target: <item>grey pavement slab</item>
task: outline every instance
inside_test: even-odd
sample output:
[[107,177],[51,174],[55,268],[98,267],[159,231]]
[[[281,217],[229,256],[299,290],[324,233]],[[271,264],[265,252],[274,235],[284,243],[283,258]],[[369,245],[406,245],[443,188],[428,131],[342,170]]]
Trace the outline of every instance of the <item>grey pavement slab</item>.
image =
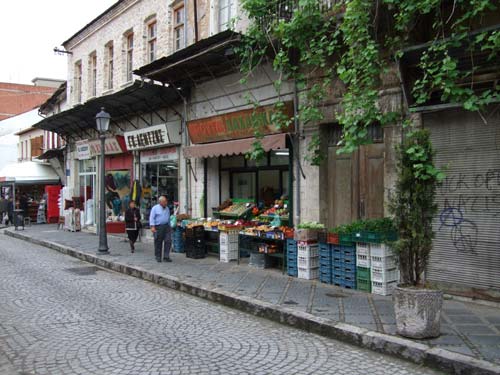
[[[282,306],[299,314],[307,312],[314,316],[332,321],[349,323],[362,328],[389,334],[395,334],[395,324],[391,298],[346,289],[314,281],[303,280],[289,277],[277,270],[263,270],[250,267],[247,259],[243,259],[241,264],[220,262],[213,256],[197,260],[186,258],[184,254],[172,254],[173,263],[157,263],[154,258],[152,243],[138,243],[134,254],[130,253],[127,243],[121,238],[109,236],[110,254],[104,258],[153,272],[154,274],[170,276],[244,297],[251,297],[276,306]],[[492,337],[500,337],[500,309],[468,302],[453,300],[445,300],[443,308],[443,335],[437,339],[423,341],[430,346],[468,355],[500,364],[500,344]],[[57,230],[55,225],[36,225],[19,232],[34,239],[57,243],[87,254],[96,254],[98,239],[94,234]]]

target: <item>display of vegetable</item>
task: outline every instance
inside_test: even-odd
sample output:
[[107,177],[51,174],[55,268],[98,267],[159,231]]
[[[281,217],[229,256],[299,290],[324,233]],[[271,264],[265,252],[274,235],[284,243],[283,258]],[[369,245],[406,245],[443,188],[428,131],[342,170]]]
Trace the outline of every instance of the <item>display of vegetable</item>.
[[387,233],[396,231],[392,218],[381,218],[379,219],[369,219],[356,221],[350,224],[346,224],[338,226],[329,230],[331,233],[344,234],[350,234],[364,231],[382,233]]
[[309,222],[304,222],[300,223],[297,227],[299,229],[313,229],[318,230],[323,229],[325,228],[324,224],[323,224],[316,222],[313,221]]

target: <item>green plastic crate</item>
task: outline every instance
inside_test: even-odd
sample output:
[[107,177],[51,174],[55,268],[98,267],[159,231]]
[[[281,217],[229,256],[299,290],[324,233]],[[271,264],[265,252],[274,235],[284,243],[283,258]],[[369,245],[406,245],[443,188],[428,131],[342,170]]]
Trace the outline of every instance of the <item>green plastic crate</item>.
[[357,267],[357,277],[363,279],[370,281],[370,268],[361,267]]
[[371,293],[371,283],[370,279],[366,279],[357,277],[357,288],[355,289],[366,292]]

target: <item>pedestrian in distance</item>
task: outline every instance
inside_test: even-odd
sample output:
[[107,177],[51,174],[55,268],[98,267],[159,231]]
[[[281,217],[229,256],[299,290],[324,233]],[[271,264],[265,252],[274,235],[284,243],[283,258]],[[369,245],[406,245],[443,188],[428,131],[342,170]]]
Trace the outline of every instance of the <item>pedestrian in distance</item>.
[[163,259],[167,262],[171,262],[170,256],[171,238],[170,213],[166,196],[160,196],[156,205],[152,207],[149,221],[150,227],[154,237],[155,256],[158,263],[162,261],[162,249],[164,252]]
[[135,247],[135,243],[137,240],[141,226],[141,218],[140,211],[135,205],[135,201],[130,201],[127,209],[125,213],[125,217],[126,229],[129,240],[130,247],[131,249],[131,253],[134,253]]

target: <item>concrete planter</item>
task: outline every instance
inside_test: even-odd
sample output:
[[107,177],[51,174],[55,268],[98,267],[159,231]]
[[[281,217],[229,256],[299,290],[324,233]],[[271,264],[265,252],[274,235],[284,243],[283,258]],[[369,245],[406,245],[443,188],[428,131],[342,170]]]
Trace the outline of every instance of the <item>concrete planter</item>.
[[412,288],[397,286],[393,292],[393,299],[396,319],[397,333],[402,336],[415,339],[433,338],[440,336],[440,327],[441,313],[443,301],[443,292],[438,290]]

